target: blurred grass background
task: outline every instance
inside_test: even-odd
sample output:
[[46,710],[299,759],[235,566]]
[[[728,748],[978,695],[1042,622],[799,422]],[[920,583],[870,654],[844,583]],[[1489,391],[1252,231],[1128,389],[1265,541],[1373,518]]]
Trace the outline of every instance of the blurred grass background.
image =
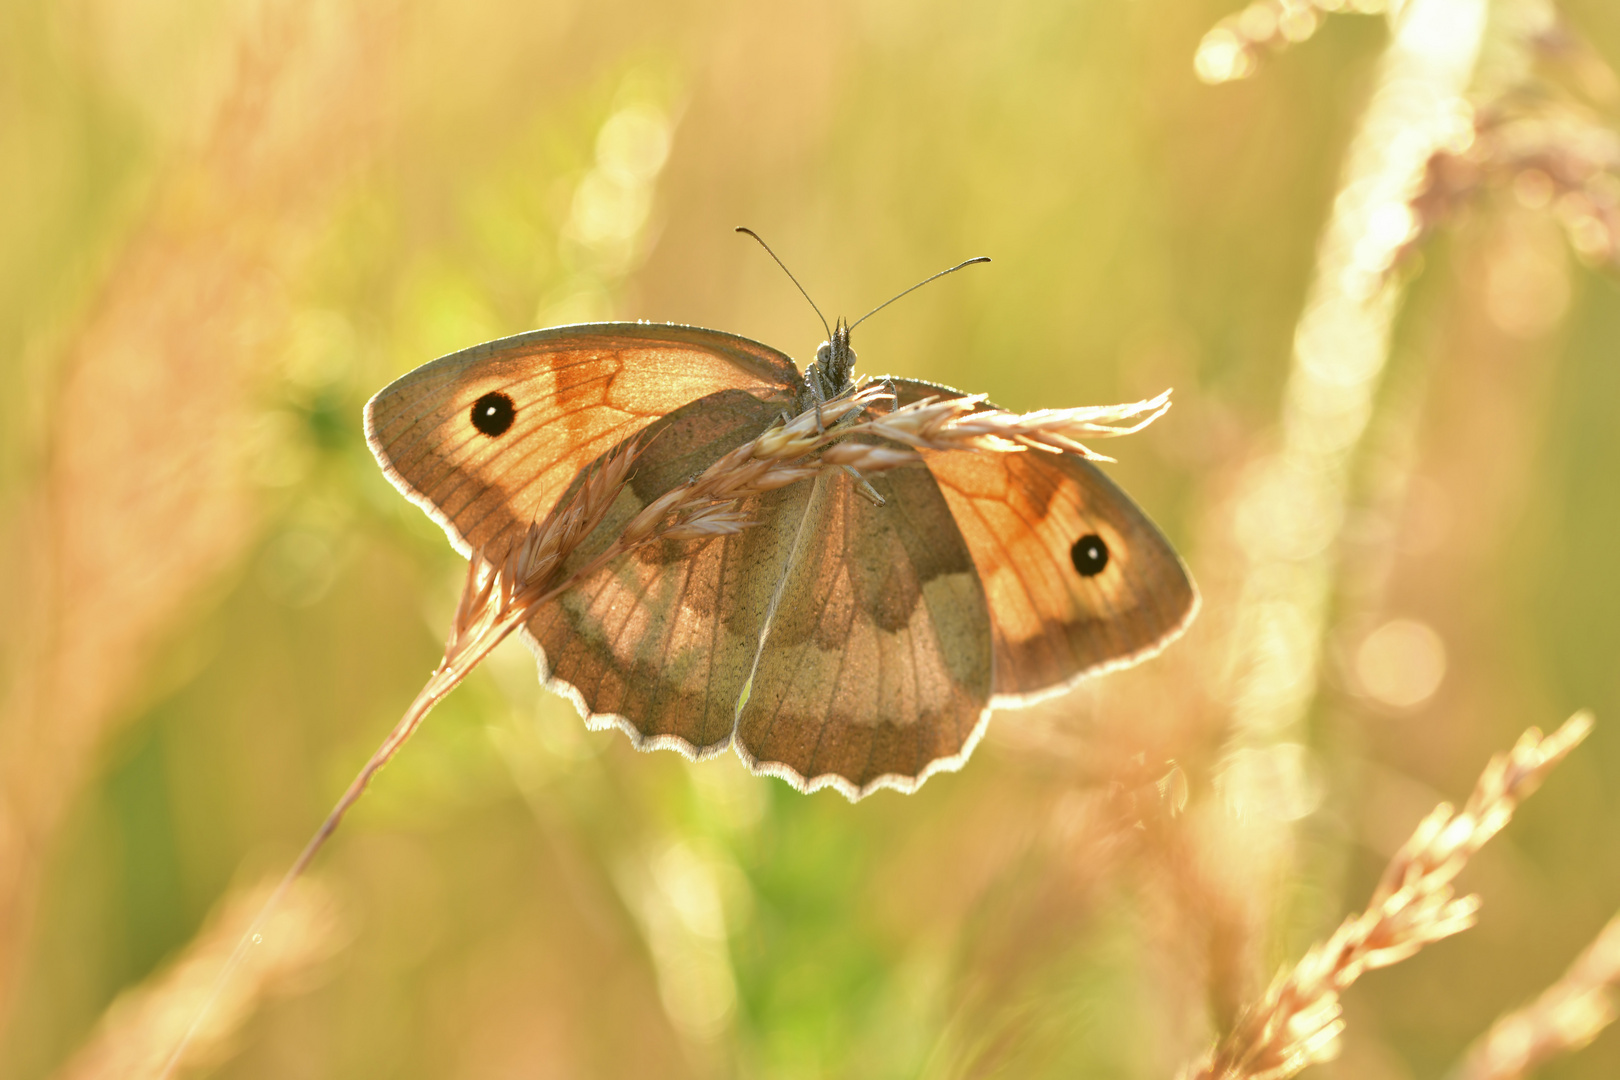
[[[93,1037],[119,992],[162,977],[226,896],[282,870],[436,661],[463,569],[437,529],[384,482],[359,433],[362,402],[395,376],[438,355],[500,335],[583,318],[649,318],[726,328],[808,358],[822,334],[793,286],[732,225],[759,229],[827,311],[857,315],[921,277],[972,254],[996,261],[927,288],[860,329],[861,368],[958,384],[1016,410],[1136,399],[1173,385],[1177,407],[1148,433],[1114,445],[1116,475],[1184,551],[1207,596],[1201,623],[1170,655],[1034,711],[998,716],[970,766],[907,797],[802,796],[725,758],[697,766],[594,732],[537,687],[528,653],[511,642],[447,701],[373,788],[316,866],[327,912],[204,1058],[223,1076],[1166,1077],[1207,1042],[1212,1020],[1362,900],[1391,850],[1436,801],[1462,797],[1486,758],[1522,730],[1592,706],[1600,728],[1464,879],[1486,899],[1481,927],[1353,990],[1345,1058],[1321,1075],[1395,1080],[1440,1074],[1492,1019],[1553,980],[1620,904],[1620,560],[1620,290],[1574,260],[1552,218],[1499,198],[1429,240],[1416,258],[1383,392],[1356,469],[1322,679],[1287,789],[1291,872],[1212,906],[1188,853],[1219,830],[1224,656],[1240,542],[1232,518],[1247,466],[1272,445],[1293,332],[1347,142],[1388,34],[1379,17],[1341,16],[1243,82],[1207,87],[1193,73],[1198,42],[1233,4],[1152,0],[996,5],[898,0],[809,3],[354,3],[11,0],[0,17],[0,553],[0,1076],[50,1077]],[[1563,10],[1599,54],[1620,63],[1620,12],[1607,0],[1571,0]],[[1547,1076],[1620,1074],[1620,1036],[1611,1031]],[[1191,788],[1189,815],[1172,820],[1154,786],[1176,761]]]

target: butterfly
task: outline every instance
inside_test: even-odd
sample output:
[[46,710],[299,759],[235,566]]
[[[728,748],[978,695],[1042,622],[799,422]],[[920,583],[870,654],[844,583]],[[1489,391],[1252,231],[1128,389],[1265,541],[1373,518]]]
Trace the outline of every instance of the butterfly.
[[[1183,562],[1149,518],[1094,465],[1076,453],[923,451],[923,465],[866,477],[828,467],[809,480],[749,498],[740,509],[753,527],[707,540],[662,540],[629,552],[540,607],[522,627],[547,687],[569,699],[592,729],[619,727],[639,749],[671,748],[700,759],[733,747],[753,771],[783,778],[803,791],[831,786],[854,800],[884,786],[906,791],[967,761],[994,709],[1027,705],[1067,690],[1086,675],[1132,664],[1158,652],[1190,623],[1200,601]],[[433,518],[463,555],[507,551],[606,455],[635,437],[641,446],[633,475],[576,559],[601,551],[637,511],[787,416],[852,389],[855,357],[842,319],[802,375],[787,354],[741,336],[691,326],[637,322],[565,325],[481,344],[420,366],[380,391],[365,407],[366,439],[391,483]],[[892,408],[962,392],[921,381],[891,378]]]

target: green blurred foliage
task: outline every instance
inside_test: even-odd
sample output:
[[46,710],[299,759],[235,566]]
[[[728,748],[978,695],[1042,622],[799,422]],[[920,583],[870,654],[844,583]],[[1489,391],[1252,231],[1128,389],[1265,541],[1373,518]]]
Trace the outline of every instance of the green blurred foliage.
[[[1247,459],[1270,440],[1293,330],[1342,153],[1386,33],[1377,19],[1342,17],[1237,85],[1202,86],[1190,62],[1201,35],[1232,5],[1145,0],[1000,5],[892,0],[787,5],[607,3],[55,4],[16,0],[0,18],[0,496],[8,601],[24,612],[39,505],[71,505],[52,467],[77,428],[102,425],[63,388],[145,242],[168,221],[225,221],[203,237],[251,269],[230,287],[260,319],[242,338],[234,425],[203,449],[235,460],[251,513],[139,647],[139,674],[116,684],[81,768],[63,768],[63,795],[10,976],[0,1075],[45,1077],[83,1043],[113,998],[178,956],[226,890],[283,868],[436,662],[463,568],[436,528],[383,481],[359,431],[363,401],[393,377],[442,353],[550,322],[599,317],[664,319],[730,329],[809,357],[820,327],[785,277],[730,227],[746,222],[768,238],[826,311],[856,315],[936,268],[985,252],[996,261],[929,287],[860,329],[861,369],[941,380],[1021,409],[1129,399],[1175,386],[1177,407],[1148,433],[1116,445],[1116,475],[1178,542],[1214,603],[1223,598],[1224,505]],[[1182,760],[1204,801],[1221,735],[1217,710],[1167,658],[1034,713],[999,716],[970,766],[907,797],[802,796],[725,758],[696,765],[595,732],[536,685],[529,655],[511,642],[439,708],[352,815],[316,867],[339,898],[350,936],[332,957],[270,995],[241,1030],[218,1076],[1168,1076],[1207,1039],[1202,946],[1117,794],[1125,772]],[[1401,416],[1412,421],[1416,502],[1345,545],[1348,568],[1386,566],[1381,587],[1341,603],[1344,627],[1403,614],[1435,626],[1450,658],[1440,692],[1400,715],[1368,704],[1332,663],[1311,733],[1327,803],[1302,829],[1301,877],[1284,885],[1293,922],[1254,959],[1259,980],[1365,897],[1394,840],[1442,797],[1461,798],[1489,753],[1583,705],[1598,710],[1599,729],[1469,874],[1487,903],[1480,928],[1354,990],[1346,1059],[1323,1076],[1436,1076],[1497,1015],[1552,980],[1620,903],[1620,673],[1619,294],[1614,281],[1560,259],[1568,309],[1520,337],[1492,323],[1487,280],[1510,208],[1480,213],[1424,250],[1364,469],[1371,477]],[[647,216],[624,243],[589,229],[583,193],[609,163],[603,125],[636,108],[668,118],[669,158],[642,186]],[[187,185],[194,169],[260,137],[216,218]],[[7,687],[21,684],[42,650],[22,617],[0,633]],[[1567,6],[1599,51],[1620,59],[1620,18],[1601,0]],[[1620,1071],[1620,1036],[1612,1032],[1547,1075],[1597,1078]],[[252,105],[244,132],[209,120],[244,82]],[[153,440],[204,438],[151,423]]]

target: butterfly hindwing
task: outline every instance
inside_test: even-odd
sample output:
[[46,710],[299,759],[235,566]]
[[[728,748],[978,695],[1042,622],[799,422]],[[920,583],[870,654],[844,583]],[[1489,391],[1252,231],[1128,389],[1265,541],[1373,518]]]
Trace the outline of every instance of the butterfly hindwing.
[[787,778],[801,788],[833,786],[854,798],[883,785],[911,791],[930,773],[959,766],[976,742],[989,708],[992,660],[989,613],[972,557],[953,521],[945,497],[925,469],[913,468],[870,478],[886,504],[878,507],[861,496],[847,472],[828,469],[817,478],[738,724],[737,745],[752,768]]
[[[1021,706],[1068,688],[1087,674],[1129,664],[1156,653],[1183,631],[1197,611],[1198,595],[1184,564],[1152,521],[1094,465],[1075,454],[1029,450],[1019,453],[924,451],[923,456],[947,503],[981,577],[990,608],[995,657],[994,705]],[[949,388],[895,379],[899,405],[929,397],[962,396]]]
[[366,405],[367,440],[391,481],[443,526],[459,550],[503,551],[511,539],[547,513],[584,465],[663,416],[709,394],[732,389],[771,403],[775,412],[789,407],[800,380],[790,358],[741,337],[692,327],[627,323],[578,325],[538,331],[483,344],[423,365],[383,389]]

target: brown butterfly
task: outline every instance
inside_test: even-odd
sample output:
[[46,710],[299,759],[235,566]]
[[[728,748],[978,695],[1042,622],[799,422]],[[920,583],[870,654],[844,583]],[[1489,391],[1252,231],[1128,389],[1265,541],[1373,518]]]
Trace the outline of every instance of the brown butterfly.
[[[740,509],[754,527],[709,540],[663,540],[627,554],[536,611],[523,629],[548,687],[571,700],[592,729],[620,727],[639,749],[672,748],[699,759],[733,746],[750,768],[811,791],[828,785],[855,799],[883,786],[911,792],[933,773],[961,767],[982,735],[991,709],[1026,705],[1070,688],[1084,675],[1128,665],[1154,654],[1189,625],[1198,595],[1179,557],[1147,516],[1090,462],[1073,453],[923,451],[924,465],[865,478],[829,467],[812,479],[749,499]],[[463,555],[507,551],[604,455],[638,434],[643,448],[631,480],[578,558],[600,551],[637,510],[790,414],[854,388],[850,328],[840,320],[803,376],[786,354],[740,336],[689,326],[643,323],[580,324],[537,331],[482,344],[425,364],[380,391],[364,410],[368,442],[391,482],[439,523]],[[948,387],[894,378],[895,407],[930,397],[963,397]]]

